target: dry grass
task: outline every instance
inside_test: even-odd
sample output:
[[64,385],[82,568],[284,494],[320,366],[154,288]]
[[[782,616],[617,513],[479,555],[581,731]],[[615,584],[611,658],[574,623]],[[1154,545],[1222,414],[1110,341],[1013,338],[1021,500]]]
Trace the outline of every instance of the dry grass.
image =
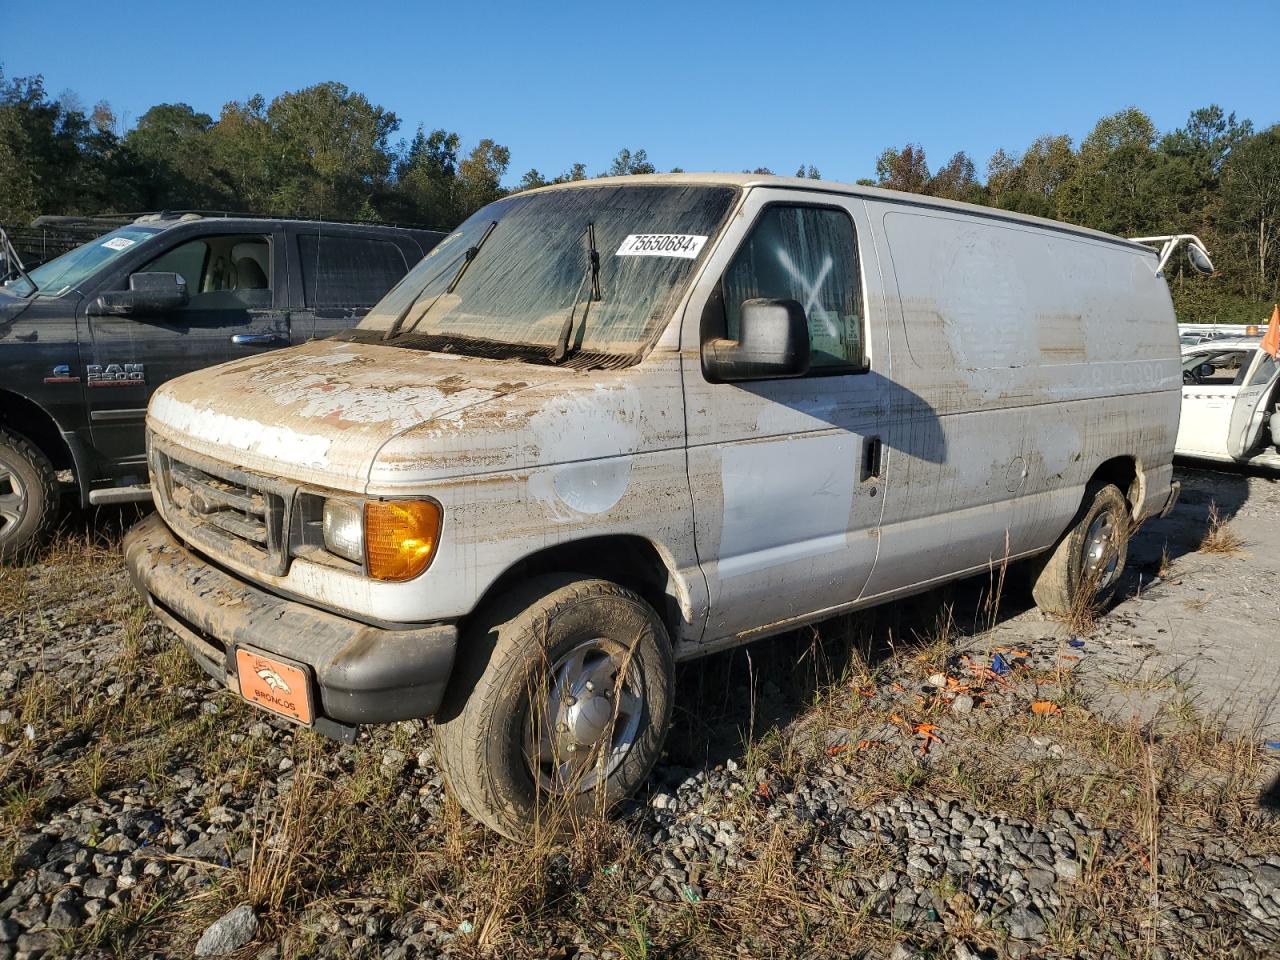
[[1206,530],[1199,547],[1202,553],[1231,556],[1240,553],[1246,541],[1228,526],[1228,521],[1220,515],[1216,502],[1211,502],[1208,509]]
[[[50,772],[38,764],[45,746],[71,733],[91,735],[60,771],[72,786],[57,805],[128,788],[160,807],[173,794],[177,769],[189,766],[211,786],[208,806],[247,797],[253,812],[229,837],[230,866],[199,866],[203,887],[142,888],[126,908],[109,912],[67,940],[62,953],[127,956],[186,953],[202,926],[238,902],[253,902],[283,960],[320,953],[339,914],[368,903],[380,915],[432,924],[452,934],[450,955],[475,958],[567,955],[579,940],[630,958],[885,954],[905,937],[851,883],[899,866],[900,850],[888,841],[847,849],[815,820],[769,814],[778,795],[833,777],[851,808],[912,795],[956,800],[989,814],[1043,823],[1057,809],[1081,810],[1119,839],[1081,838],[1079,881],[1065,886],[1045,954],[1150,956],[1158,945],[1187,956],[1153,918],[1171,903],[1203,904],[1205,878],[1167,874],[1160,857],[1188,836],[1230,837],[1253,850],[1280,851],[1280,827],[1259,814],[1256,801],[1267,763],[1249,737],[1227,733],[1183,691],[1149,723],[1098,713],[1074,671],[1062,665],[1020,671],[962,720],[940,698],[917,695],[933,674],[956,672],[959,647],[981,647],[1005,600],[1005,563],[994,566],[976,610],[964,613],[937,596],[841,620],[703,662],[682,677],[669,761],[695,768],[735,759],[747,789],[701,798],[700,816],[732,822],[739,838],[733,865],[690,855],[693,886],[675,904],[656,905],[648,883],[662,869],[642,814],[613,821],[548,805],[532,843],[513,844],[481,829],[423,770],[384,773],[380,757],[390,748],[412,757],[425,746],[425,732],[411,724],[376,730],[353,749],[306,734],[245,735],[262,714],[225,696],[216,715],[200,712],[204,683],[181,648],[150,624],[118,577],[118,560],[94,542],[63,546],[62,569],[46,575],[0,572],[0,602],[26,610],[25,628],[58,637],[50,611],[71,622],[97,614],[120,628],[104,643],[126,674],[144,665],[160,677],[160,690],[127,689],[117,696],[70,690],[38,671],[1,705],[15,714],[1,733],[9,741],[29,722],[37,738],[0,759],[0,881],[14,870],[5,840],[50,817]],[[952,907],[947,935],[914,944],[930,956],[952,956],[958,939],[998,952],[1003,942],[960,891],[940,880],[935,892]],[[910,725],[926,720],[942,725],[945,743],[922,757]],[[828,735],[837,728],[882,744],[833,750]],[[1032,716],[1026,703],[1047,695],[1062,707],[1060,716]],[[1125,944],[1104,940],[1121,922],[1135,933]]]

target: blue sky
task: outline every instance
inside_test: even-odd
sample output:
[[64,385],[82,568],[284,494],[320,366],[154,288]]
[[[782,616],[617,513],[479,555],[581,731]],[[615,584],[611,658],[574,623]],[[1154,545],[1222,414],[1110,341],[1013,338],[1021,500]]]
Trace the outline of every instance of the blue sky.
[[814,163],[829,180],[873,175],[876,155],[886,146],[919,141],[935,170],[956,150],[967,150],[982,170],[996,147],[1019,151],[1040,134],[1065,132],[1080,140],[1100,116],[1133,104],[1147,111],[1161,130],[1181,125],[1192,108],[1216,102],[1263,127],[1280,121],[1280,59],[1273,54],[1280,31],[1280,0],[1043,3],[1009,0],[962,4],[917,0],[913,3],[604,2],[355,4],[325,0],[218,5],[137,1],[122,3],[1,0],[0,61],[7,77],[42,73],[52,94],[73,89],[86,105],[105,98],[127,123],[156,102],[186,102],[215,116],[223,102],[337,79],[399,115],[406,138],[421,124],[458,131],[466,148],[487,135],[512,149],[511,181],[532,166],[551,176],[579,160],[598,173],[621,147],[644,148],[660,169],[735,170],[763,165],[788,175],[801,163]]

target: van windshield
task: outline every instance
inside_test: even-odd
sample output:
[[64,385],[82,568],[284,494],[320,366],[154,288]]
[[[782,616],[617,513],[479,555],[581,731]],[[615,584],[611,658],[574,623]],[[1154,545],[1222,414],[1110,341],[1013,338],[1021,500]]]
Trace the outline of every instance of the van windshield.
[[35,292],[38,296],[57,296],[78,286],[104,266],[138,244],[156,235],[157,229],[127,225],[77,247],[58,257],[28,271],[30,277],[38,289],[33,291],[29,282],[20,275],[6,282],[5,286],[13,292],[25,296]]
[[[658,184],[574,187],[504,198],[480,210],[432,250],[364,319],[359,331],[381,331],[391,345],[487,355],[511,355],[549,363],[573,313],[572,351],[590,354],[635,355],[644,349],[667,321],[732,206],[737,190],[732,187]],[[598,275],[592,276],[589,226],[593,226],[599,261]]]

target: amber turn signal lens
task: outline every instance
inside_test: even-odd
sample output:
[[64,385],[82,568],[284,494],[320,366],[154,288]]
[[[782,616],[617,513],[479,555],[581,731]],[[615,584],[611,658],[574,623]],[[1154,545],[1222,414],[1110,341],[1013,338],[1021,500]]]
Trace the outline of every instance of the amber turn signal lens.
[[432,500],[412,501],[370,501],[365,504],[364,526],[365,548],[368,572],[371,577],[385,581],[404,581],[416,577],[428,567],[435,553],[441,526],[441,506]]

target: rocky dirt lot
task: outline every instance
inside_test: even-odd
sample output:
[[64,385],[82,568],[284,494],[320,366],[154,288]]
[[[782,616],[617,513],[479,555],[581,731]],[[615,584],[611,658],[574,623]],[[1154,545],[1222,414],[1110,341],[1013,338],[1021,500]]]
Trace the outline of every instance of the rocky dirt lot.
[[0,572],[0,957],[484,957],[1072,957],[1276,956],[1280,939],[1280,659],[1280,484],[1239,474],[1183,469],[1184,497],[1175,514],[1138,532],[1121,603],[1108,611],[1083,610],[1069,624],[1042,618],[1013,570],[703,661],[681,673],[677,727],[646,794],[612,821],[578,823],[573,840],[518,846],[482,831],[450,798],[432,761],[429,733],[417,722],[366,732],[350,747],[276,724],[207,681],[135,600],[113,547],[120,516],[84,520],[34,566]]

